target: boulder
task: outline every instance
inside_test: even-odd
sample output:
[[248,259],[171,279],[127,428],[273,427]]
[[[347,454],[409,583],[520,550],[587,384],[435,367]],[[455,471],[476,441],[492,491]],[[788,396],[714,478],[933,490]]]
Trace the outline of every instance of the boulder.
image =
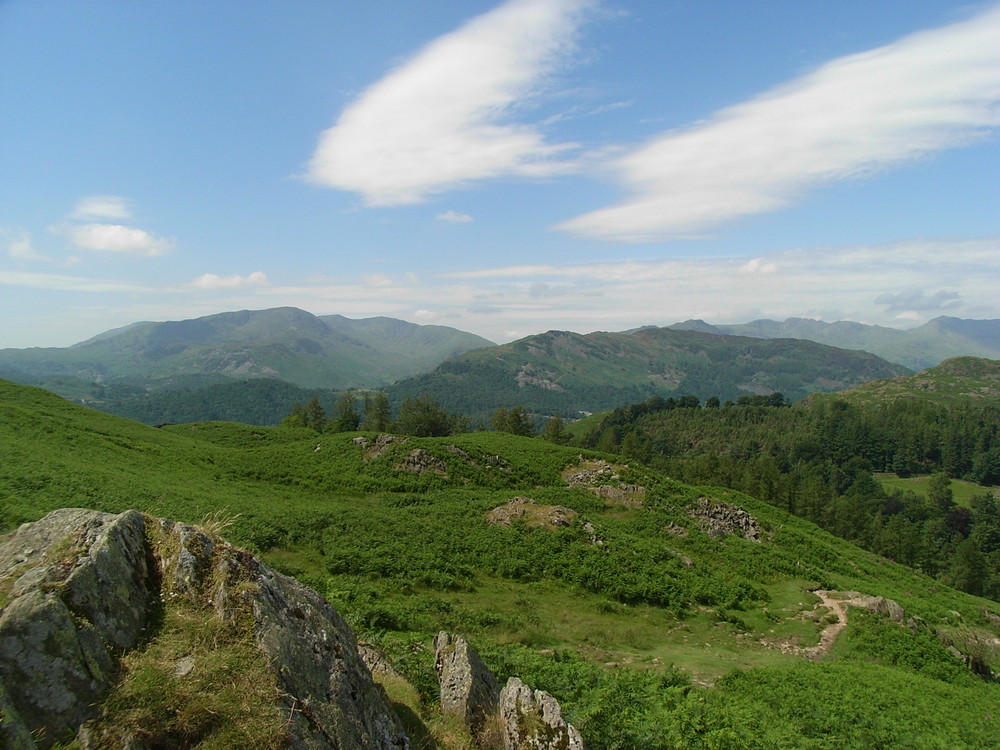
[[145,543],[143,515],[133,511],[116,516],[80,509],[63,509],[33,524],[25,524],[0,547],[0,586],[6,600],[0,612],[0,687],[10,708],[0,730],[5,746],[18,747],[16,737],[29,733],[37,735],[40,748],[72,736],[83,722],[97,714],[96,704],[111,686],[120,655],[139,644],[150,621],[150,605],[155,585],[148,548]]
[[[287,717],[287,747],[408,749],[409,742],[392,707],[360,657],[353,632],[322,597],[301,584],[268,568],[253,556],[192,526],[145,517],[132,510],[117,516],[85,510],[63,510],[23,527],[0,547],[0,708],[0,747],[43,747],[78,736],[82,747],[146,748],[144,740],[129,736],[101,719],[80,726],[100,714],[100,701],[111,688],[120,655],[141,647],[156,625],[155,612],[188,601],[193,616],[222,619],[246,634],[246,642],[265,656],[278,688],[277,708]],[[174,675],[184,677],[199,665],[191,655],[179,661]]]
[[511,677],[501,692],[499,700],[499,710],[505,750],[583,750],[584,744],[579,732],[563,718],[560,705],[549,693],[538,690],[533,691],[518,678]]
[[476,736],[487,721],[496,711],[500,693],[500,687],[494,676],[464,638],[441,631],[434,640],[435,654],[435,668],[438,674],[440,686],[440,702],[442,712],[460,716]]

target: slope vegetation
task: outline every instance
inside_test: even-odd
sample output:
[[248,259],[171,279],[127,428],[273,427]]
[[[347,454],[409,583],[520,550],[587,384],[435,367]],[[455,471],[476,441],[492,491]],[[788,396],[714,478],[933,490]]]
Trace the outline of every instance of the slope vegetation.
[[[202,422],[156,429],[74,406],[44,391],[0,382],[0,494],[4,526],[38,518],[54,508],[73,506],[116,512],[131,508],[188,522],[229,513],[228,536],[322,593],[364,638],[382,645],[400,673],[392,700],[406,703],[410,727],[421,725],[435,699],[437,685],[428,646],[438,630],[466,633],[500,681],[514,674],[555,696],[591,747],[994,747],[1000,740],[999,688],[974,675],[939,640],[943,636],[981,662],[998,666],[999,605],[967,595],[829,535],[815,526],[739,492],[681,484],[643,466],[532,439],[492,433],[421,439]],[[846,629],[826,655],[821,634],[839,616],[825,601],[864,597],[890,599],[913,628],[851,606]],[[432,730],[422,747],[460,747]]]

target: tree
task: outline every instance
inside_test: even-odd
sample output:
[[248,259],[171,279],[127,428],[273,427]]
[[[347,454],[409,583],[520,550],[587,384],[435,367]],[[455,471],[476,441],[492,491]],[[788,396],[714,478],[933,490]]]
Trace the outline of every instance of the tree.
[[313,396],[304,408],[304,426],[312,428],[318,432],[322,433],[326,425],[326,416],[325,411],[318,398]]
[[360,424],[360,416],[357,411],[356,407],[355,398],[351,392],[347,392],[341,396],[336,404],[335,411],[335,416],[331,419],[330,428],[335,432],[348,432],[357,430]]
[[503,407],[498,408],[491,417],[491,425],[494,430],[529,437],[535,434],[534,425],[523,407],[519,406],[508,410]]
[[382,432],[389,430],[392,421],[390,405],[386,393],[379,391],[371,398],[366,397],[365,405],[364,428],[370,430]]
[[570,435],[566,432],[562,418],[558,416],[553,416],[548,421],[540,434],[540,438],[559,445],[567,445],[570,439]]
[[953,492],[951,488],[951,481],[947,474],[939,472],[932,475],[928,482],[927,497],[931,507],[938,516],[947,516],[955,507],[955,502],[953,498]]
[[415,398],[409,397],[404,400],[400,407],[395,424],[395,429],[398,433],[420,437],[439,436],[446,436],[453,433],[457,426],[457,420],[446,412],[432,396],[422,395]]
[[284,418],[281,424],[285,426],[302,427],[306,427],[306,413],[305,409],[300,402],[295,402],[289,415]]

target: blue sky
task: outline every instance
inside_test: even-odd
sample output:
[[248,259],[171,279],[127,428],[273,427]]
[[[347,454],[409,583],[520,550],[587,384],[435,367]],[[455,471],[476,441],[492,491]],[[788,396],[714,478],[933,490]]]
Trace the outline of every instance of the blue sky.
[[618,330],[695,318],[721,323],[795,316],[909,327],[942,315],[1000,319],[1000,3],[852,2],[653,0],[468,0],[278,3],[269,1],[2,0],[0,12],[0,347],[63,346],[138,320],[176,320],[225,311],[293,305],[317,314],[382,315],[461,328],[500,342],[551,329]]

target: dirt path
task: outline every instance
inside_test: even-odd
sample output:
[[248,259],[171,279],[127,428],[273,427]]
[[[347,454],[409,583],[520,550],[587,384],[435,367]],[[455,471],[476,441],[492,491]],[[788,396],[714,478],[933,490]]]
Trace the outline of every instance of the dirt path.
[[834,641],[847,624],[847,601],[830,597],[831,592],[824,590],[817,590],[812,592],[821,599],[821,604],[817,605],[826,607],[836,614],[838,620],[830,624],[821,632],[819,645],[799,649],[802,655],[815,660],[819,660],[829,652]]

